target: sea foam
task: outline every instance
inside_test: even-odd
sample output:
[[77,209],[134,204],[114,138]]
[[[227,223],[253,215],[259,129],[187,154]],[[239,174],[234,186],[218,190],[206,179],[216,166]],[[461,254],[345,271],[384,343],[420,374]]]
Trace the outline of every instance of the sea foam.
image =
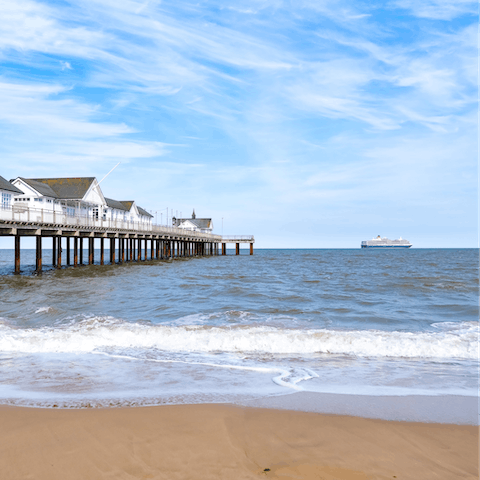
[[0,324],[0,352],[33,353],[92,352],[115,348],[155,349],[170,352],[213,352],[292,355],[303,354],[341,354],[365,357],[438,358],[478,359],[479,322],[462,322],[454,329],[438,329],[428,332],[405,332],[397,331],[278,328],[271,326],[261,326],[155,325],[147,323],[131,323],[109,317],[94,317],[62,325],[29,329],[13,328],[5,324]]

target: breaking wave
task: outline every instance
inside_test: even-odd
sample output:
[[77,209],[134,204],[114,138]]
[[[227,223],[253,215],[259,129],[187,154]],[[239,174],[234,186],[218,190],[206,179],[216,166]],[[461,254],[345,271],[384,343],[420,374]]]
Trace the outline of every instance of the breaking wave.
[[0,323],[0,352],[33,353],[92,352],[115,348],[155,349],[170,352],[213,352],[292,355],[299,354],[340,354],[367,357],[434,358],[478,359],[479,322],[464,322],[456,324],[455,328],[437,328],[431,332],[412,332],[367,330],[345,330],[281,328],[270,326],[237,325],[233,326],[183,325],[154,325],[147,323],[130,323],[110,317],[94,317],[73,321],[69,324],[31,329],[13,328],[4,323]]

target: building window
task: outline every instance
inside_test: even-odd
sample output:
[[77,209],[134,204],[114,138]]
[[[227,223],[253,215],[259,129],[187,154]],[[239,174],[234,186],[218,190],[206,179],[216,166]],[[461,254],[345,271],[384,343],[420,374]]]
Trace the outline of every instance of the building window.
[[67,207],[66,210],[67,215],[70,216],[75,216],[75,208],[73,207]]
[[10,208],[11,204],[11,196],[13,195],[6,193],[2,193],[1,199],[2,201],[1,205],[3,209]]

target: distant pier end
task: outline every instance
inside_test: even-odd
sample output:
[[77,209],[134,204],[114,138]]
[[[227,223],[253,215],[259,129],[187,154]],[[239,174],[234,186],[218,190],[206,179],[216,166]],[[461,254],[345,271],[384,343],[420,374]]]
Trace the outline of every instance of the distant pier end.
[[250,255],[253,255],[253,245],[255,242],[254,235],[234,235],[230,236],[222,236],[222,255],[226,255],[226,243],[236,243],[236,255],[240,255],[240,243],[248,243],[250,246]]

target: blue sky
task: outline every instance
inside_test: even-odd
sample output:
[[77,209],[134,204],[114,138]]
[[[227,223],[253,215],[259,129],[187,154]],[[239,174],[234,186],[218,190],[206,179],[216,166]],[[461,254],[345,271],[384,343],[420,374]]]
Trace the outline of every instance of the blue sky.
[[232,234],[255,234],[258,247],[324,248],[333,247],[355,248],[375,235],[407,238],[417,247],[474,247],[478,246],[477,41],[477,3],[463,0],[396,0],[375,2],[332,0],[158,1],[106,0],[60,1],[0,0],[3,21],[0,31],[0,173],[3,177],[96,176],[99,180],[119,161],[123,163],[101,184],[107,197],[135,200],[146,209],[160,213],[168,207],[186,216],[194,207],[198,215],[212,217],[218,233]]

